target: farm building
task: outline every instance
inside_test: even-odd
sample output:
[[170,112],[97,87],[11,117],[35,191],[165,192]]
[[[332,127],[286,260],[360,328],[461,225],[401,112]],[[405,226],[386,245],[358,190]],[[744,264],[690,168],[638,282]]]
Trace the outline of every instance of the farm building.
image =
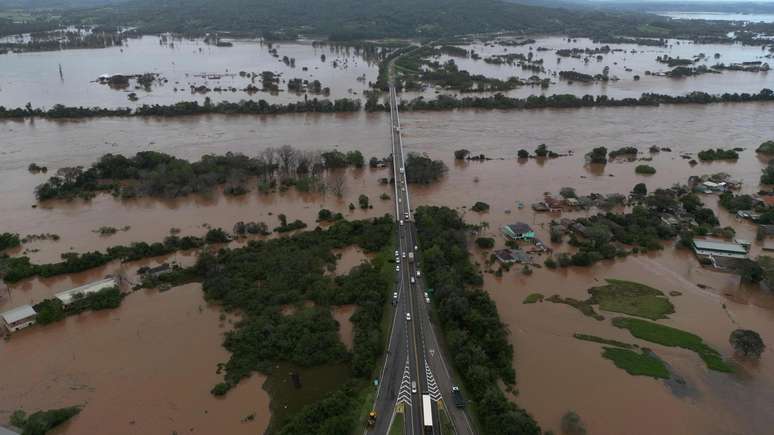
[[76,298],[80,295],[84,296],[90,294],[98,292],[102,290],[117,286],[117,281],[113,278],[109,278],[91,283],[56,294],[55,297],[60,300],[65,308],[69,307]]
[[24,305],[19,307],[9,310],[0,314],[0,318],[2,319],[3,325],[9,332],[14,332],[25,328],[34,324],[35,323],[37,314],[31,305]]
[[748,254],[747,249],[741,244],[709,239],[697,239],[693,241],[693,249],[697,256],[702,257],[715,257],[738,258],[747,258]]

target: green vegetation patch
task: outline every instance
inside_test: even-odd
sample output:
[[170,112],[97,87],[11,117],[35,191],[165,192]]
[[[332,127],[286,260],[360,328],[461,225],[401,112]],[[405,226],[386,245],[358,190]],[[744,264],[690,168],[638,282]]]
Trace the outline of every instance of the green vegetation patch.
[[0,233],[0,251],[14,247],[18,247],[21,243],[18,234],[12,233]]
[[599,306],[602,310],[621,313],[655,320],[664,318],[675,312],[674,307],[667,297],[661,291],[643,284],[627,281],[611,279],[606,279],[609,285],[591,288],[588,292],[592,295],[588,302]]
[[641,354],[628,349],[623,349],[615,347],[605,347],[602,354],[603,358],[609,359],[618,367],[635,376],[648,376],[659,379],[668,379],[671,377],[669,371],[663,362],[654,356],[643,350]]
[[539,302],[543,302],[544,298],[544,296],[540,293],[531,293],[524,299],[523,303],[526,304],[530,304]]
[[10,423],[14,426],[22,430],[22,435],[44,435],[54,428],[64,423],[81,411],[80,407],[75,406],[63,408],[43,411],[38,411],[28,416],[23,410],[17,410],[10,416]]
[[738,152],[733,149],[726,149],[719,148],[715,149],[711,149],[700,151],[698,154],[699,160],[705,161],[724,160],[737,160],[739,156]]
[[637,165],[635,169],[635,173],[645,175],[651,175],[656,173],[656,169],[652,166],[642,164],[644,165]]
[[[405,417],[403,412],[397,412],[394,417],[389,430],[389,435],[405,435],[405,430],[404,426],[405,424]],[[384,418],[388,418],[386,415]]]
[[633,318],[619,317],[613,319],[612,323],[615,327],[626,329],[635,337],[651,342],[671,347],[678,347],[693,351],[703,360],[709,369],[722,372],[733,372],[733,368],[724,362],[720,353],[703,342],[702,338],[692,333],[652,322]]
[[622,342],[616,340],[608,339],[592,335],[578,333],[574,333],[574,338],[580,340],[593,342],[622,348],[626,349],[630,349],[636,346],[631,344]]
[[276,433],[280,435],[332,434],[353,432],[358,420],[359,402],[366,388],[358,388],[358,383],[348,382],[342,387],[327,395],[323,398],[303,408],[285,423]]
[[756,149],[756,153],[759,153],[767,155],[773,155],[774,153],[774,140],[770,140],[765,142],[764,142]]
[[667,297],[660,291],[642,284],[621,280],[607,279],[608,284],[604,286],[594,287],[588,290],[592,297],[585,300],[580,300],[573,298],[565,298],[555,294],[545,300],[550,302],[566,304],[580,311],[585,315],[601,321],[605,318],[595,310],[594,306],[598,305],[600,309],[607,311],[621,313],[655,320],[665,318],[670,314],[674,313],[674,307]]
[[[281,428],[301,411],[330,396],[346,384],[350,374],[347,365],[342,363],[311,367],[305,367],[283,362],[273,367],[264,387],[271,397],[271,427],[276,428]],[[291,374],[297,374],[301,387],[295,387]]]
[[572,298],[563,298],[555,294],[545,300],[554,303],[559,303],[568,305],[578,310],[583,314],[587,316],[595,319],[601,321],[605,319],[605,317],[596,312],[593,307],[589,300],[579,300]]

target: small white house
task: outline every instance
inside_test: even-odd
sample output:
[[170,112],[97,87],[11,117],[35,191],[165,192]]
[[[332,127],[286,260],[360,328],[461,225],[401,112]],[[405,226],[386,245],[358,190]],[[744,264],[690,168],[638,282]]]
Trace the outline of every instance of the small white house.
[[113,278],[109,278],[91,283],[56,294],[55,297],[60,300],[65,308],[69,307],[78,295],[85,296],[89,294],[98,292],[104,289],[117,286],[117,281]]
[[37,313],[31,305],[23,305],[0,314],[0,318],[2,319],[3,326],[10,332],[14,332],[25,328],[35,324]]

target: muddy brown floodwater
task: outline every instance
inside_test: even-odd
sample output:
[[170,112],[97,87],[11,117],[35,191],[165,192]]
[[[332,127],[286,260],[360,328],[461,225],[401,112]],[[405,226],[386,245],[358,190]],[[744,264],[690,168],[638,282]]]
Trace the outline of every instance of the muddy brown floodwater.
[[[680,388],[647,378],[630,376],[600,356],[601,346],[571,338],[576,331],[646,345],[608,323],[595,321],[566,306],[548,303],[523,305],[522,301],[531,291],[585,299],[587,289],[610,277],[638,281],[667,291],[678,290],[683,296],[671,297],[677,312],[663,322],[698,334],[727,357],[732,357],[727,335],[736,327],[758,330],[766,343],[774,342],[774,299],[770,293],[740,285],[737,277],[702,269],[691,254],[668,247],[664,251],[581,269],[554,271],[536,268],[530,277],[515,269],[499,278],[486,274],[486,285],[511,332],[520,394],[515,398],[547,429],[558,429],[560,417],[569,409],[577,411],[594,434],[768,434],[774,422],[774,352],[766,351],[757,366],[745,365],[738,376],[708,372],[694,353],[648,344],[687,384]],[[757,192],[760,172],[766,163],[752,152],[760,142],[774,138],[774,104],[725,104],[721,105],[518,111],[467,111],[402,114],[406,148],[445,160],[450,169],[442,181],[429,186],[411,186],[413,204],[445,205],[460,209],[470,223],[488,222],[487,232],[503,247],[499,226],[517,221],[531,223],[546,241],[549,215],[534,215],[528,205],[563,186],[574,186],[579,194],[627,192],[638,182],[645,182],[650,190],[686,181],[688,176],[724,171],[744,182],[744,192]],[[90,202],[50,203],[32,209],[34,187],[46,178],[25,171],[31,161],[54,169],[71,165],[88,165],[107,151],[127,154],[152,149],[195,160],[206,152],[238,151],[253,155],[267,147],[288,144],[300,149],[359,149],[368,157],[388,154],[388,115],[363,113],[352,115],[293,115],[277,117],[219,116],[158,120],[120,119],[67,122],[0,122],[0,169],[0,231],[61,234],[60,242],[38,242],[26,246],[35,262],[56,260],[63,252],[99,249],[136,240],[157,241],[177,226],[186,234],[203,234],[202,222],[230,229],[235,221],[262,220],[273,225],[279,212],[312,226],[321,206],[353,219],[390,213],[393,203],[377,199],[390,188],[377,184],[386,170],[347,171],[344,198],[293,193],[226,198],[219,194],[168,201],[147,199],[123,202],[103,195]],[[214,365],[225,360],[217,309],[208,308],[195,285],[162,293],[140,291],[130,295],[118,311],[78,316],[54,326],[33,328],[0,345],[0,365],[15,376],[0,393],[1,409],[38,409],[88,402],[84,412],[66,429],[69,434],[87,432],[98,416],[116,427],[117,434],[158,424],[165,429],[205,431],[215,421],[254,433],[264,427],[269,405],[259,377],[252,378],[219,402],[208,395],[217,378]],[[635,175],[636,162],[612,162],[604,168],[585,167],[583,154],[595,146],[614,148],[632,145],[645,152],[650,145],[670,146],[673,150],[652,156],[657,175]],[[11,286],[9,299],[0,302],[3,308],[48,296],[66,288],[103,277],[117,265],[82,274],[48,280],[31,279]],[[738,162],[691,165],[679,155],[717,146],[746,148]],[[754,240],[755,228],[718,209],[716,197],[704,196],[707,205],[717,211],[722,224],[735,226],[738,236]],[[520,148],[532,150],[542,142],[555,151],[573,155],[545,161],[513,159]],[[461,148],[488,155],[495,161],[454,163],[452,151]],[[361,193],[368,194],[375,209],[350,213],[347,207]],[[132,225],[129,231],[102,238],[92,231],[104,225]],[[339,273],[361,261],[357,254],[343,252]],[[491,204],[490,213],[478,214],[464,209],[479,200]],[[348,314],[336,309],[345,343]],[[241,419],[255,411],[256,423],[241,423]],[[482,266],[486,255],[473,249]],[[193,260],[179,253],[180,263]],[[139,400],[150,396],[152,407]]]
[[[3,68],[0,78],[0,104],[9,107],[22,107],[29,102],[35,107],[50,107],[57,103],[72,106],[133,107],[145,104],[169,104],[180,101],[203,101],[208,97],[214,102],[248,99],[287,103],[303,100],[305,95],[287,91],[287,81],[296,78],[312,81],[319,80],[322,87],[330,87],[330,98],[357,98],[368,86],[368,82],[376,80],[377,66],[368,62],[350,49],[335,49],[331,47],[314,47],[311,41],[267,44],[256,40],[233,40],[233,47],[218,47],[204,43],[202,39],[169,39],[165,41],[156,36],[149,35],[127,41],[126,45],[100,49],[88,49],[0,55]],[[156,73],[168,81],[163,83],[154,82],[150,90],[135,86],[135,82],[123,89],[113,89],[96,81],[100,75]],[[243,90],[249,85],[262,88],[260,73],[270,71],[279,74],[278,93],[260,92],[250,94]],[[192,92],[191,87],[205,86],[213,90],[206,93]],[[295,61],[294,66],[281,61],[284,56]],[[128,93],[135,93],[138,98],[135,102],[128,99]],[[270,47],[277,50],[278,58],[269,53]],[[308,98],[325,98],[321,95],[308,94]],[[59,76],[59,64],[63,74]],[[214,91],[219,86],[223,91]]]
[[0,372],[4,373],[0,395],[1,418],[5,421],[13,410],[22,408],[28,411],[84,404],[83,411],[63,427],[60,433],[102,433],[125,434],[169,433],[218,433],[251,434],[263,432],[269,423],[268,395],[262,388],[264,377],[257,374],[242,382],[223,399],[214,398],[209,391],[222,377],[216,373],[217,364],[227,360],[229,354],[221,347],[222,335],[230,326],[230,320],[219,320],[220,310],[205,303],[199,284],[178,287],[166,292],[139,291],[127,297],[120,308],[107,312],[81,314],[56,324],[31,328],[14,335],[11,340],[0,343]]

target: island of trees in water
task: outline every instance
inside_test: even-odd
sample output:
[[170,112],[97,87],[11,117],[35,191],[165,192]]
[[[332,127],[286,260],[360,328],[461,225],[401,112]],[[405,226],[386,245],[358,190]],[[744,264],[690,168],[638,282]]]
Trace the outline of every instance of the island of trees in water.
[[[107,192],[124,199],[146,196],[162,198],[173,198],[195,193],[207,193],[217,186],[224,186],[224,192],[228,195],[240,195],[249,192],[248,181],[256,178],[258,191],[265,193],[278,189],[286,189],[292,186],[302,191],[331,191],[338,195],[342,195],[343,179],[336,179],[326,183],[321,177],[325,171],[350,167],[361,168],[365,166],[365,159],[361,152],[356,150],[345,153],[335,150],[322,152],[298,150],[288,145],[277,148],[267,148],[254,158],[233,152],[222,155],[205,155],[198,161],[192,162],[156,151],[143,151],[129,158],[119,154],[106,154],[88,168],[78,167],[61,168],[35,191],[38,200],[83,198],[88,200],[100,192]],[[372,167],[382,161],[374,157],[368,162]]]
[[[202,104],[195,101],[174,103],[169,105],[145,105],[135,108],[70,107],[58,104],[49,109],[33,108],[29,103],[26,107],[8,108],[0,105],[0,119],[48,118],[53,119],[110,117],[170,117],[209,114],[231,115],[235,114],[274,115],[294,113],[344,113],[359,112],[364,108],[367,112],[389,111],[389,106],[380,99],[384,96],[376,90],[366,93],[366,102],[364,106],[359,99],[342,98],[334,101],[313,99],[285,104],[271,104],[263,100],[242,100],[238,102],[220,102],[215,104],[206,101]],[[639,98],[616,98],[603,95],[588,95],[578,96],[571,94],[535,95],[524,98],[509,97],[501,93],[476,97],[468,96],[440,95],[431,101],[421,96],[408,101],[401,100],[398,108],[403,111],[441,111],[461,109],[520,110],[552,108],[627,107],[685,104],[702,104],[761,102],[774,102],[774,91],[766,88],[757,93],[735,93],[713,94],[697,91],[680,96],[644,92]]]

